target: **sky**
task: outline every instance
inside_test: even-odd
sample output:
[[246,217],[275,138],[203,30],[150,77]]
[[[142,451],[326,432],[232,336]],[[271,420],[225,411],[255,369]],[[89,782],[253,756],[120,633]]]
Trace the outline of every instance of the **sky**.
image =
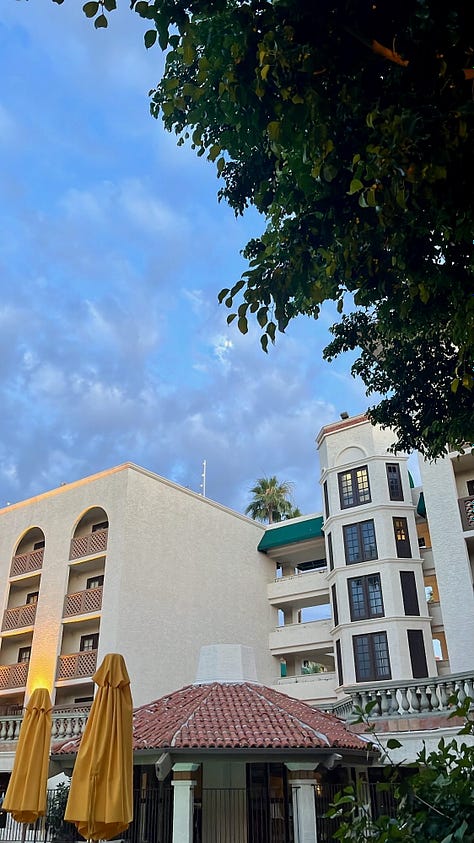
[[240,219],[216,199],[219,186],[214,166],[183,147],[149,113],[148,92],[160,78],[163,58],[158,47],[146,52],[142,41],[146,26],[123,0],[109,18],[109,29],[97,31],[81,12],[82,0],[66,0],[61,7],[48,0],[0,0],[0,507],[124,462],[133,462],[197,492],[202,492],[202,464],[206,460],[206,496],[242,513],[250,500],[249,491],[259,477],[273,475],[293,484],[293,502],[305,513],[320,511],[319,468],[314,440],[321,426],[338,419],[342,410],[354,415],[368,408],[363,384],[350,375],[351,358],[345,355],[329,365],[321,359],[335,311],[326,309],[317,323],[301,316],[265,355],[260,348],[259,331],[254,325],[245,337],[226,323],[227,309],[216,302],[219,289],[232,286],[247,266],[239,254],[249,238],[263,231],[263,221],[253,210]]

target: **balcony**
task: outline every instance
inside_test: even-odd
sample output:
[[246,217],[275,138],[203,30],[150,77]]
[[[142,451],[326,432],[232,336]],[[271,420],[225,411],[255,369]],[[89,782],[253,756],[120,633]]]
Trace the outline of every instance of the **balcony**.
[[65,600],[63,614],[64,618],[96,612],[100,611],[102,604],[102,598],[103,586],[89,589],[66,595]]
[[[75,739],[81,736],[84,732],[89,713],[89,707],[80,707],[76,706],[68,710],[62,709],[54,709],[52,715],[52,722],[51,741],[53,744],[60,741],[71,739]],[[0,742],[13,741],[17,741],[23,719],[23,708],[19,706],[19,711],[4,715],[0,715]]]
[[69,559],[72,560],[100,553],[105,551],[107,547],[108,529],[103,529],[81,536],[74,538],[71,542]]
[[84,678],[91,678],[95,672],[97,663],[97,650],[91,650],[59,656],[58,661],[56,680],[72,680]]
[[36,571],[41,570],[43,564],[44,548],[42,548],[29,552],[13,556],[10,571],[10,577],[14,577],[19,576]]
[[272,686],[276,690],[282,692],[290,696],[310,703],[314,703],[320,701],[336,701],[336,694],[335,690],[338,684],[336,672],[324,671],[319,673],[282,677],[275,681]]
[[315,571],[277,578],[267,586],[267,596],[272,605],[292,604],[312,606],[317,600],[317,598],[329,594],[329,587],[326,580],[327,569],[323,568]]
[[15,688],[26,687],[29,665],[27,661],[9,665],[0,665],[0,690],[5,690]]
[[463,530],[465,531],[474,531],[474,495],[469,497],[458,499]]
[[34,625],[36,612],[37,603],[31,603],[7,609],[4,614],[2,625],[2,632],[10,631],[27,627]]
[[326,647],[332,651],[333,644],[330,632],[332,625],[332,620],[326,619],[325,620],[311,621],[304,623],[291,624],[279,627],[269,635],[269,644],[272,655],[281,655],[288,653],[303,651],[311,651]]

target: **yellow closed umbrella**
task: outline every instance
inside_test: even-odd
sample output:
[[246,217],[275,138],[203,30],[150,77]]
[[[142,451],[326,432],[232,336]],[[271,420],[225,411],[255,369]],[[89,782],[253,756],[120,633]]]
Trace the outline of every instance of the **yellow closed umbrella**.
[[133,806],[132,776],[133,770],[132,737],[132,702],[129,678],[123,657],[117,654],[107,654],[93,678],[98,688],[81,741],[73,772],[64,820],[75,824],[80,834],[86,839],[109,840],[125,830],[133,818]]
[[45,814],[48,770],[51,738],[52,706],[48,689],[39,688],[34,690],[26,707],[22,724],[11,777],[3,802],[2,809],[11,813],[15,820],[22,823],[32,823]]

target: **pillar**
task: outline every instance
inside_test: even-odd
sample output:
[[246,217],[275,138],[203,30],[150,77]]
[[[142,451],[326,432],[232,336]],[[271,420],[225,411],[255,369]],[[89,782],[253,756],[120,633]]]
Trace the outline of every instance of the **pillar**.
[[315,770],[318,764],[299,762],[286,764],[289,771],[288,779],[291,786],[293,809],[294,839],[295,843],[317,843],[316,811],[315,806]]
[[193,830],[194,796],[193,791],[196,783],[194,775],[199,766],[198,764],[184,763],[177,763],[173,765],[173,778],[172,785],[174,789],[173,800],[173,828],[172,843],[193,843]]

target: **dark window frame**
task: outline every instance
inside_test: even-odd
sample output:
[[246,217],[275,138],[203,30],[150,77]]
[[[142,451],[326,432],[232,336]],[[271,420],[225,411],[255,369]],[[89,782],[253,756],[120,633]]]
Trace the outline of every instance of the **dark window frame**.
[[[338,473],[338,480],[340,505],[343,510],[366,504],[371,502],[371,494],[368,467],[366,464],[355,468]],[[359,483],[358,472],[365,472],[365,482]],[[349,489],[349,483],[343,478],[350,478],[350,492]],[[349,495],[351,503],[348,501]]]
[[[408,528],[408,520],[406,517],[398,516],[392,518],[397,558],[412,558],[411,547]],[[399,537],[402,532],[404,537]]]
[[[347,580],[348,591],[351,621],[365,620],[373,618],[384,617],[384,607],[380,573],[374,573],[358,577],[352,577]],[[369,580],[378,580],[380,596],[380,603],[381,607],[379,611],[373,611],[371,597]],[[363,611],[360,611],[355,604],[352,584],[360,580],[363,596]]]
[[324,505],[325,509],[325,517],[328,518],[330,513],[329,504],[329,499],[327,481],[324,481],[323,486]]
[[[79,652],[91,652],[98,649],[99,633],[92,633],[86,634],[81,636],[80,643]],[[87,640],[91,640],[94,646],[85,646]]]
[[469,497],[474,495],[474,479],[470,480],[466,481],[467,492]]
[[93,533],[96,532],[108,529],[109,527],[109,522],[110,521],[106,520],[105,521],[99,522],[92,524],[91,532]]
[[[88,590],[94,588],[102,587],[103,585],[104,580],[104,576],[105,575],[101,574],[99,575],[95,575],[88,578],[87,577],[86,584],[86,590]],[[90,583],[98,581],[99,581],[97,585],[93,585]]]
[[341,686],[343,685],[343,667],[342,656],[341,643],[340,639],[335,639],[336,657],[336,664],[338,679],[338,685]]
[[332,534],[330,531],[327,535],[329,564],[329,570],[332,571],[334,570],[334,556],[333,549]]
[[[378,554],[376,538],[375,523],[373,519],[366,520],[345,525],[343,525],[343,535],[346,565],[356,564],[366,561],[372,561],[378,559]],[[357,558],[349,559],[351,553],[349,539],[349,531],[355,531],[357,535],[357,539],[359,551]],[[366,542],[367,537],[363,535],[365,526],[370,524],[372,525],[373,537],[373,545]]]
[[407,629],[407,636],[410,659],[413,677],[414,679],[421,678],[425,678],[429,675],[426,656],[426,650],[423,630],[419,629]]
[[388,487],[390,500],[395,501],[404,501],[403,493],[403,489],[400,469],[400,465],[397,463],[386,463],[386,470]]
[[407,571],[400,571],[400,580],[402,595],[405,616],[420,616],[419,602],[416,584],[416,579],[414,571],[409,570]]
[[[391,679],[391,669],[387,633],[384,631],[373,633],[369,633],[353,636],[353,649],[356,678],[356,682],[365,682]],[[388,668],[384,671],[380,670],[378,663],[376,648],[382,644],[385,649],[384,658]],[[357,648],[359,643],[366,643],[366,653],[362,654],[362,650]],[[366,659],[365,665],[370,669],[367,676],[362,661],[363,655]]]
[[339,625],[338,606],[337,602],[337,598],[336,585],[332,583],[331,589],[331,593],[333,608],[333,621],[335,627]]
[[35,604],[38,602],[39,595],[39,591],[32,591],[32,592],[26,594],[26,605]]
[[18,653],[18,664],[25,664],[23,663],[29,664],[31,657],[31,645],[28,646],[20,647]]

